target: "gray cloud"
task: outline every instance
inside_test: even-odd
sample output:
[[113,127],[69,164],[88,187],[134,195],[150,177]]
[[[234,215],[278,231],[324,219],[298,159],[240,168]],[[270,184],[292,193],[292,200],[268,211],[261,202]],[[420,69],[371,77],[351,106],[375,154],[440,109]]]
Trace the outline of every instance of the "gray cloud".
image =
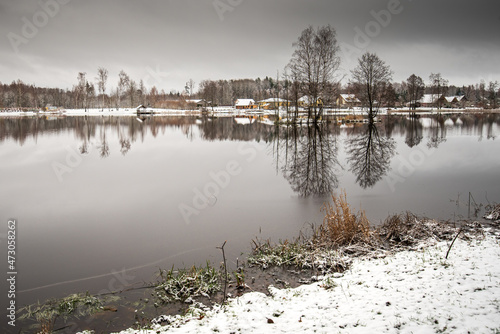
[[[73,0],[63,6],[29,39],[13,48],[8,36],[13,33],[22,37],[23,17],[32,23],[35,15],[43,10],[40,4],[63,0],[15,1],[0,0],[0,54],[1,82],[8,82],[18,78],[39,85],[70,88],[75,82],[78,71],[88,72],[89,78],[94,78],[99,65],[110,70],[110,87],[116,84],[118,72],[123,69],[137,81],[143,79],[150,88],[153,84],[162,89],[182,89],[184,83],[191,77],[198,83],[203,79],[233,78],[275,76],[277,70],[282,71],[293,51],[292,44],[307,25],[317,26],[330,24],[338,31],[338,39],[345,45],[355,45],[356,28],[364,31],[367,24],[375,20],[371,12],[385,11],[393,0],[353,1],[313,0],[246,0],[222,13],[214,7],[215,1],[228,4],[227,0],[184,0],[128,2],[113,0]],[[431,72],[441,72],[456,84],[474,83],[482,78],[500,80],[500,72],[497,58],[500,51],[500,13],[500,3],[486,0],[473,1],[429,0],[412,1],[400,0],[401,13],[391,16],[390,22],[371,38],[368,47],[359,48],[359,52],[376,51],[395,71],[394,79],[400,81],[415,73],[426,79]],[[346,75],[355,64],[357,53],[343,56],[342,70]]]

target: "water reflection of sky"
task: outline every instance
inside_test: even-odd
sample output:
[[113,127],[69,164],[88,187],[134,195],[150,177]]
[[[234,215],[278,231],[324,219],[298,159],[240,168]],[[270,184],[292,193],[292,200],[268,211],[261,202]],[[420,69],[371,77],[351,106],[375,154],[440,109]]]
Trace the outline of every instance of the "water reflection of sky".
[[[500,120],[498,116],[463,117],[451,119],[418,120],[414,123],[402,117],[375,124],[344,128],[332,124],[314,130],[280,128],[279,133],[271,126],[255,122],[249,125],[238,124],[232,118],[202,119],[183,117],[150,119],[140,123],[134,118],[68,118],[51,120],[35,119],[0,119],[0,220],[5,221],[13,216],[19,220],[19,290],[95,276],[126,268],[146,266],[132,271],[136,280],[149,280],[157,267],[186,266],[207,260],[218,263],[220,255],[215,247],[227,240],[228,257],[233,261],[243,252],[249,252],[252,237],[292,238],[309,223],[322,223],[321,204],[334,192],[345,187],[351,205],[365,210],[369,219],[378,223],[390,214],[407,210],[432,217],[451,220],[466,215],[469,191],[477,203],[500,202],[499,153],[498,137]],[[99,290],[103,280],[88,280],[25,293],[21,298],[43,298],[75,290]],[[195,202],[200,193],[210,202],[197,208]],[[352,150],[353,145],[371,142],[368,149]],[[54,164],[70,168],[58,177]],[[218,187],[216,196],[204,195],[206,186],[213,193],[214,185]],[[227,182],[228,162],[236,171]],[[188,220],[179,208],[192,208]],[[380,156],[384,143],[393,147]],[[222,178],[217,186],[213,174]]]

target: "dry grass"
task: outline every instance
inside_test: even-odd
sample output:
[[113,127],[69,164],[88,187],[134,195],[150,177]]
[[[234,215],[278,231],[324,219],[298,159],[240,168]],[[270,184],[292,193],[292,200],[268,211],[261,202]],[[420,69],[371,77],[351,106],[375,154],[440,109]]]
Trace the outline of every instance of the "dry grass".
[[446,222],[438,221],[430,219],[420,218],[409,212],[406,213],[389,216],[385,221],[383,225],[378,228],[377,232],[379,236],[393,246],[401,247],[412,246],[425,239],[444,240],[450,240],[456,232],[457,228]]
[[486,213],[484,217],[485,219],[494,220],[500,220],[500,204],[496,204],[498,205],[488,205],[486,209]]
[[313,240],[317,243],[329,246],[339,247],[344,246],[348,246],[355,243],[370,243],[373,235],[370,228],[370,224],[365,215],[364,211],[360,211],[355,215],[348,202],[345,190],[342,190],[339,196],[332,195],[332,200],[333,204],[329,202],[324,204],[321,211],[325,213],[323,222],[316,231]]
[[[379,229],[379,234],[385,238],[388,241],[405,244],[411,244],[410,239],[410,231],[414,228],[416,217],[412,214],[407,212],[403,215],[398,214],[390,216],[386,219],[384,223]],[[415,237],[411,237],[412,241]]]
[[[302,268],[311,268],[320,270],[324,273],[347,270],[353,257],[366,256],[381,257],[387,251],[411,249],[429,241],[452,240],[458,231],[457,224],[419,217],[409,212],[389,216],[381,226],[372,229],[364,211],[355,212],[348,203],[345,189],[338,196],[332,195],[332,201],[324,204],[321,209],[325,214],[322,224],[318,227],[313,227],[313,233],[311,237],[301,235],[297,240],[291,242],[287,241],[274,245],[269,240],[264,243],[254,240],[254,246],[252,254],[248,260],[250,265],[257,265],[262,267],[287,265]],[[476,222],[461,222],[460,226],[462,230],[460,237],[469,240],[480,239],[482,232],[481,225]]]

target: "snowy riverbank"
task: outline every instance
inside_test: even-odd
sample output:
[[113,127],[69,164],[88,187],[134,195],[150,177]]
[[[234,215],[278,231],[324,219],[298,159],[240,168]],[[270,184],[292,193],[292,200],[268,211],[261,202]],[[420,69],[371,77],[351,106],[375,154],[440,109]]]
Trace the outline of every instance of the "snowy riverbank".
[[165,326],[155,325],[149,330],[128,329],[120,334],[144,333],[298,333],[496,333],[500,330],[500,265],[500,243],[497,235],[486,233],[484,237],[479,235],[471,239],[457,239],[452,248],[449,257],[444,259],[451,241],[440,241],[428,240],[411,250],[382,254],[375,258],[356,258],[347,272],[322,277],[318,282],[293,289],[282,290],[270,287],[271,297],[255,291],[231,300],[226,307],[218,306],[210,309],[200,306],[191,308],[192,314],[187,316],[165,317],[163,322]]
[[[23,111],[14,109],[0,110],[0,116],[12,117],[39,116],[55,117],[58,116],[137,116],[137,108],[90,108],[88,109],[70,109],[54,111],[40,111],[36,110],[30,111]],[[223,106],[206,109],[208,114],[221,115],[259,114],[266,115],[276,115],[276,110],[248,110],[236,109],[232,106]],[[456,114],[484,112],[488,113],[495,112],[499,110],[485,110],[477,108],[454,109],[448,108],[442,109],[419,109],[416,111],[419,115]],[[147,108],[148,113],[160,116],[196,115],[201,114],[201,110],[188,110],[155,108]],[[362,108],[357,107],[352,109],[324,109],[324,115],[346,116],[350,115],[363,116],[368,112]],[[407,116],[410,111],[406,108],[394,109],[380,108],[378,115],[392,115]],[[286,117],[287,113],[285,109],[281,109],[279,113],[281,117]],[[307,110],[301,109],[300,112],[305,115]]]

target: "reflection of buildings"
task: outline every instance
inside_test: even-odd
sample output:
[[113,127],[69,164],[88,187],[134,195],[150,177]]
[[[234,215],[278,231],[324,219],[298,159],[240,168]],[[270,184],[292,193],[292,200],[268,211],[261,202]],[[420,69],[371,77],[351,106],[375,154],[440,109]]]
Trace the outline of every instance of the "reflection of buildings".
[[[330,159],[334,154],[327,150],[336,150],[336,137],[340,130],[336,122],[321,125],[318,129],[298,128],[292,131],[292,127],[278,127],[278,134],[272,116],[247,116],[233,117],[191,116],[164,116],[144,117],[140,123],[135,117],[92,116],[70,117],[0,117],[0,141],[12,140],[22,145],[30,137],[36,142],[38,136],[63,132],[71,132],[81,143],[79,151],[83,154],[87,153],[91,142],[97,141],[104,157],[113,153],[113,147],[110,143],[118,143],[121,154],[127,154],[134,144],[141,141],[148,135],[156,137],[165,132],[168,128],[178,129],[190,139],[195,135],[204,140],[212,141],[220,140],[257,141],[271,142],[276,141],[280,143],[280,151],[291,152],[292,144],[298,155],[317,159],[321,169],[321,160]],[[413,118],[391,116],[381,117],[384,121],[378,125],[385,130],[385,137],[404,136],[406,144],[411,147],[419,145],[425,137],[429,147],[437,147],[446,140],[447,131],[459,131],[463,135],[475,136],[488,139],[495,138],[500,124],[500,114],[453,115],[453,126],[447,128],[445,123],[448,118],[441,116]],[[366,136],[367,124],[359,125],[347,130],[349,137]],[[289,166],[290,159],[287,163],[280,160],[280,164]],[[284,138],[288,143],[286,147],[282,147]]]

